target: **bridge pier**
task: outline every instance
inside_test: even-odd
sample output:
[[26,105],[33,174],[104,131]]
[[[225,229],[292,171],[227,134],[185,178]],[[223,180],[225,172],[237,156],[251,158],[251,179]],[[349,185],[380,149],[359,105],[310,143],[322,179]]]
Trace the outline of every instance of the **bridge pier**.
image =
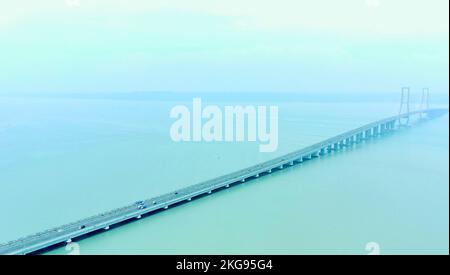
[[320,151],[319,155],[323,155],[322,156],[326,154],[326,149],[325,148],[321,148]]
[[377,136],[379,134],[378,127],[379,126],[375,126],[374,128],[373,126],[372,132],[373,136]]
[[345,142],[345,146],[348,147],[350,146],[350,140],[351,139],[347,138],[343,141]]
[[395,119],[394,121],[390,121],[390,128],[393,130],[395,130]]

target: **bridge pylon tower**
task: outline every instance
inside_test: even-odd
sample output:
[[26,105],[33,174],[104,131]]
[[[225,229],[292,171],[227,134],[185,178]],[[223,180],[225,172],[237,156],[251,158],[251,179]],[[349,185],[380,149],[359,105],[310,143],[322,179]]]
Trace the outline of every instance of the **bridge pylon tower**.
[[[399,126],[408,126],[410,118],[409,119],[410,105],[410,88],[408,87],[403,87],[402,90],[401,95],[401,99],[399,111],[399,115],[398,120]],[[403,114],[407,114],[406,116]]]
[[422,91],[421,104],[420,102],[419,110],[421,111],[420,116],[421,119],[425,117],[426,116],[426,112],[429,108],[429,88],[423,88]]

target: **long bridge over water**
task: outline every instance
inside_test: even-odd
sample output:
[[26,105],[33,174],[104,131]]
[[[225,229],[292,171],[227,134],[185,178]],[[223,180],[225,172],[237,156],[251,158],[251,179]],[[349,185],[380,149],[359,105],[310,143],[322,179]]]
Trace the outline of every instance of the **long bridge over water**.
[[130,205],[48,230],[0,245],[0,254],[24,254],[37,253],[55,246],[71,242],[77,238],[81,238],[107,230],[111,227],[120,225],[169,208],[228,187],[281,170],[287,166],[292,166],[298,163],[352,146],[363,141],[381,136],[405,126],[405,120],[409,125],[410,121],[416,122],[431,119],[447,113],[448,109],[426,109],[401,114],[376,121],[327,139],[307,147],[250,167],[197,184],[193,185],[156,197],[137,202]]

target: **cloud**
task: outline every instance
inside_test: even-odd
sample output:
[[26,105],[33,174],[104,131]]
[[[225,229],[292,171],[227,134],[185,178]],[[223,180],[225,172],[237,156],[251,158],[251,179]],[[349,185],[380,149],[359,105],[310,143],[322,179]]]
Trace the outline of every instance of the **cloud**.
[[380,6],[381,4],[380,0],[365,0],[367,6],[371,8],[375,8]]
[[65,0],[65,2],[67,6],[72,8],[75,7],[79,7],[81,5],[80,0]]
[[[235,27],[236,31],[265,31],[269,32],[288,31],[292,32],[303,31],[318,32],[322,31],[357,35],[369,32],[373,34],[393,34],[410,35],[428,33],[439,34],[448,33],[448,12],[449,0],[422,1],[400,0],[384,1],[381,6],[381,0],[348,0],[344,1],[324,0],[279,0],[275,1],[253,0],[189,0],[155,0],[151,1],[145,0],[95,0],[90,1],[72,0],[48,1],[33,1],[15,0],[0,4],[0,18],[13,17],[15,22],[22,20],[29,21],[46,15],[64,18],[67,11],[67,5],[74,7],[82,7],[80,16],[87,15],[100,19],[118,16],[131,18],[136,15],[144,14],[150,16],[155,13],[164,13],[176,20],[177,14],[184,13],[195,15],[207,15],[228,18],[231,26]],[[376,7],[377,13],[373,12]]]

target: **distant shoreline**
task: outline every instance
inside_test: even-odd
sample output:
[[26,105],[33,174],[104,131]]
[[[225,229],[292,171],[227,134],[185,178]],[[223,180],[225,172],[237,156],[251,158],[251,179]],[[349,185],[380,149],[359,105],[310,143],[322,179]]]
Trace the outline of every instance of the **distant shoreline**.
[[[398,102],[400,94],[395,92],[387,93],[307,93],[281,92],[208,92],[122,92],[115,92],[113,93],[18,93],[10,93],[0,94],[0,98],[4,97],[13,98],[52,98],[102,100],[135,100],[139,101],[144,100],[177,101],[190,101],[194,97],[200,97],[206,100],[218,101],[267,102],[273,101],[282,102]],[[449,104],[449,98],[448,94],[440,93],[433,93],[431,97],[431,103]],[[421,92],[412,90],[412,102],[419,102]]]

